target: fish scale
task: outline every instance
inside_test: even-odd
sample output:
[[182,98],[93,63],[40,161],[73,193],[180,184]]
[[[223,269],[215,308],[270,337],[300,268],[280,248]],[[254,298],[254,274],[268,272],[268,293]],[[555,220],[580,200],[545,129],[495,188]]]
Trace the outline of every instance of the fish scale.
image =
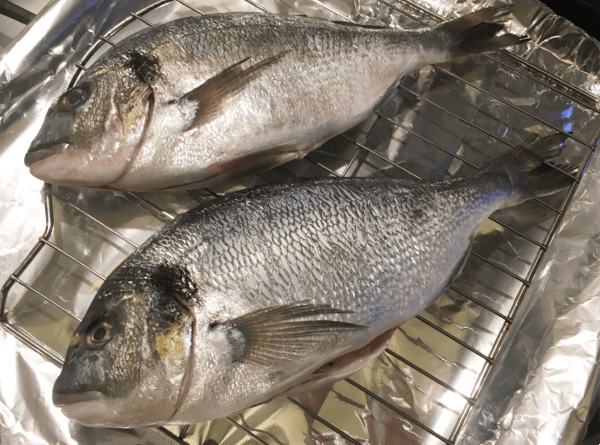
[[[570,178],[545,164],[560,153],[565,136],[558,134],[542,138],[534,135],[468,178],[430,184],[383,178],[322,178],[245,190],[208,202],[172,220],[143,244],[107,277],[75,332],[63,368],[53,390],[53,400],[67,417],[90,426],[129,427],[179,423],[193,423],[222,417],[279,396],[296,394],[340,379],[370,362],[385,348],[396,328],[435,300],[461,270],[478,227],[493,211],[560,190],[570,184]],[[209,89],[220,90],[219,81],[238,76],[255,82],[255,70],[235,65],[207,83]],[[147,68],[138,67],[137,77],[160,79],[154,72],[155,59],[132,54],[129,63],[148,62]],[[276,74],[283,57],[268,57],[261,80]],[[177,99],[187,103],[196,93]],[[216,111],[207,105],[207,114]]]
[[[422,280],[405,290],[411,294],[418,293],[435,274],[432,268],[446,262],[435,255],[436,251],[448,253],[447,244],[459,243],[460,247],[449,262],[455,264],[465,251],[470,241],[461,228],[465,224],[470,235],[473,224],[478,225],[481,218],[469,203],[467,212],[460,206],[472,200],[475,192],[471,189],[456,191],[449,196],[437,197],[438,187],[418,191],[416,195],[411,186],[376,180],[357,180],[356,184],[376,185],[371,195],[377,199],[357,199],[355,194],[350,202],[345,189],[355,189],[347,182],[326,180],[305,186],[298,185],[281,187],[281,194],[271,193],[263,197],[259,204],[249,208],[243,199],[223,203],[229,215],[226,229],[217,234],[203,227],[216,227],[223,214],[220,206],[201,208],[196,211],[197,223],[176,228],[169,236],[174,242],[168,246],[150,243],[150,247],[139,252],[144,261],[161,259],[177,248],[176,239],[192,237],[192,233],[205,234],[203,249],[198,253],[188,249],[184,258],[173,258],[177,264],[194,265],[194,280],[202,283],[202,276],[215,272],[223,278],[223,288],[212,289],[217,293],[225,288],[245,289],[245,283],[234,276],[233,257],[244,256],[243,252],[225,240],[243,240],[261,254],[257,266],[244,266],[246,276],[263,276],[262,283],[267,289],[272,286],[275,274],[289,283],[292,276],[301,281],[298,286],[277,289],[279,298],[290,302],[306,299],[305,291],[301,297],[293,297],[298,289],[310,289],[315,287],[310,277],[298,276],[299,269],[294,270],[292,264],[300,263],[307,268],[313,268],[313,260],[302,253],[302,246],[296,241],[302,237],[312,246],[312,256],[321,259],[319,269],[330,271],[331,277],[338,278],[329,282],[329,292],[339,293],[342,298],[335,300],[342,309],[356,311],[358,302],[343,297],[355,288],[360,288],[368,295],[370,286],[350,286],[345,283],[362,270],[362,276],[371,274],[380,275],[372,261],[385,267],[387,277],[399,273],[405,278],[423,276]],[[366,226],[379,227],[378,231],[367,236],[368,244],[374,253],[369,256],[365,255],[356,241],[355,232],[367,233]],[[259,295],[250,290],[242,298],[260,306],[274,301],[269,295]],[[338,214],[338,209],[350,204],[355,208],[356,216]],[[329,295],[313,293],[309,298],[319,302],[329,302]],[[404,209],[413,207],[421,209],[422,215],[416,220]],[[322,223],[312,230],[314,216]],[[413,263],[421,267],[409,268],[399,266]],[[280,217],[283,212],[289,218],[282,223]],[[490,203],[484,203],[484,211],[488,212]],[[255,271],[260,267],[267,272],[261,274]],[[250,235],[249,227],[255,227],[254,235]],[[424,271],[422,265],[429,262],[430,266]],[[346,261],[346,268],[336,267]],[[414,225],[417,229],[407,230]]]
[[461,19],[423,30],[374,29],[307,17],[243,13],[218,14],[186,18],[153,28],[120,44],[92,65],[74,88],[64,94],[49,110],[44,124],[26,156],[26,163],[34,176],[53,184],[137,191],[203,187],[238,178],[301,157],[327,140],[361,122],[395,87],[403,75],[421,66],[444,61],[466,54],[489,51],[524,42],[528,39],[508,34],[498,35],[511,8],[502,7],[484,9]]

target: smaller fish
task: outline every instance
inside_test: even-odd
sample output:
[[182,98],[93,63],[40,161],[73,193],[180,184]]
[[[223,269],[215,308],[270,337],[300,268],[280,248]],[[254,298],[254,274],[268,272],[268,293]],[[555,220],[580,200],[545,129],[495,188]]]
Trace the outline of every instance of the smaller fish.
[[536,134],[514,149],[505,153],[475,175],[446,182],[422,183],[384,178],[325,178],[259,187],[238,192],[197,207],[165,225],[113,271],[100,288],[71,341],[62,370],[53,388],[53,401],[69,419],[91,426],[126,427],[199,422],[222,417],[280,396],[310,390],[343,378],[366,365],[384,350],[396,328],[433,302],[455,278],[465,263],[473,239],[482,222],[497,209],[514,205],[532,197],[551,193],[570,184],[571,178],[543,162],[559,155],[566,136],[559,134],[540,139]]
[[243,177],[303,156],[326,141],[363,121],[394,88],[403,75],[425,65],[442,62],[466,55],[492,51],[527,41],[528,37],[506,33],[504,23],[510,17],[512,6],[483,9],[432,28],[408,30],[359,26],[306,17],[268,14],[230,13],[191,17],[164,24],[123,42],[91,66],[75,87],[64,93],[49,109],[42,127],[25,156],[25,162],[33,176],[53,184],[78,187],[138,191],[200,188]]

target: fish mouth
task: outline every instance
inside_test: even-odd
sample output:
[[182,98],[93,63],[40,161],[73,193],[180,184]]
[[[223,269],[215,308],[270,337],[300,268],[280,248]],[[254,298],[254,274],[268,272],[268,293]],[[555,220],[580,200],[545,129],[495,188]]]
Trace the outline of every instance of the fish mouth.
[[69,144],[65,143],[60,143],[47,146],[40,146],[34,147],[32,146],[26,154],[24,160],[26,167],[30,167],[34,163],[47,158],[55,155],[62,152]]
[[112,427],[121,428],[134,426],[127,423],[123,423],[116,413],[107,402],[106,398],[100,391],[86,391],[77,393],[59,393],[53,392],[53,403],[59,408],[65,417],[82,425],[93,427]]
[[79,403],[83,402],[96,401],[102,397],[102,393],[98,391],[84,391],[86,392],[72,393],[59,393],[53,392],[52,397],[53,404],[57,407],[62,407]]

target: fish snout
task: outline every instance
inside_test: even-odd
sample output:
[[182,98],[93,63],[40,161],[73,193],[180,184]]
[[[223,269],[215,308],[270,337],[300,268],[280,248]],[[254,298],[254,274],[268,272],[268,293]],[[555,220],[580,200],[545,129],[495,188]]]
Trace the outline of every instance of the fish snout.
[[96,352],[85,351],[75,348],[71,345],[68,352],[60,374],[54,384],[53,389],[53,403],[57,406],[62,406],[85,401],[97,400],[102,394],[105,387],[105,379],[103,361]]
[[58,390],[56,389],[56,384],[53,390],[52,397],[53,404],[57,407],[61,407],[66,405],[70,405],[76,403],[82,402],[99,400],[103,394],[98,391],[89,391],[78,393],[72,393],[54,392]]
[[50,110],[39,132],[33,141],[28,151],[25,156],[25,165],[29,167],[36,162],[62,152],[69,144],[73,126],[73,115],[70,113],[58,113]]
[[32,144],[30,148],[26,154],[24,161],[26,166],[29,167],[34,163],[40,160],[45,159],[49,157],[59,153],[63,151],[68,145],[67,143],[58,144],[49,146],[38,144],[36,145]]

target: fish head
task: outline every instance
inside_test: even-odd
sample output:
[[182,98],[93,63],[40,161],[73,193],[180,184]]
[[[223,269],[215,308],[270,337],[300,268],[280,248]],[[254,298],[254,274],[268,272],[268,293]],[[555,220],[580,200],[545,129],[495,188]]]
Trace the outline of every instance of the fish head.
[[122,428],[157,425],[167,422],[177,410],[187,385],[186,372],[192,350],[192,337],[193,321],[163,287],[158,288],[152,281],[156,271],[135,267],[120,269],[116,276],[112,273],[100,289],[84,318],[74,334],[66,355],[62,370],[53,388],[53,401],[68,418],[84,425]]
[[151,85],[138,75],[132,64],[130,56],[124,56],[89,71],[74,88],[69,89],[51,105],[39,132],[33,141],[25,157],[25,163],[32,175],[44,181],[57,185],[91,188],[103,188],[123,175],[143,140],[143,136],[152,113],[154,97]]

